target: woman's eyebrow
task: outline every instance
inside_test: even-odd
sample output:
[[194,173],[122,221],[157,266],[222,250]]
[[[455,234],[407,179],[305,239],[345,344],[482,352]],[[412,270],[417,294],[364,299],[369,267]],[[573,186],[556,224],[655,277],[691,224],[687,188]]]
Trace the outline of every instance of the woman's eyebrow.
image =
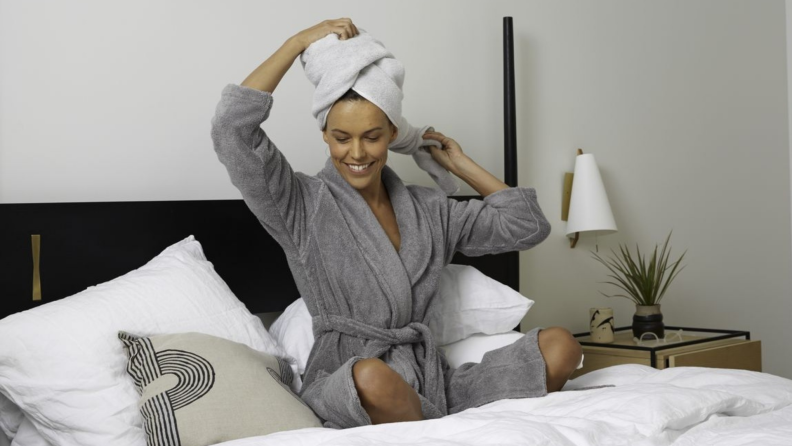
[[[367,134],[384,129],[381,127],[377,127],[364,131],[363,134]],[[330,132],[335,132],[344,134],[345,135],[349,135],[349,133],[340,129],[334,128],[330,130],[332,131]]]

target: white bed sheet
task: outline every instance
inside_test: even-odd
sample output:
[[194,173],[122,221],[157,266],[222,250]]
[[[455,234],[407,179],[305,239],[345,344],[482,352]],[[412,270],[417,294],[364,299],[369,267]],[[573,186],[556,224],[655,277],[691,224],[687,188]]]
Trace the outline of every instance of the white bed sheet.
[[[645,366],[624,365],[593,372],[568,383],[564,392],[553,393],[544,398],[503,400],[440,419],[408,423],[398,423],[341,430],[314,428],[225,442],[222,446],[395,445],[691,445],[792,445],[792,380],[761,373],[733,370],[701,368],[675,368],[658,371]],[[575,389],[603,385],[615,385],[610,387],[571,391]]]

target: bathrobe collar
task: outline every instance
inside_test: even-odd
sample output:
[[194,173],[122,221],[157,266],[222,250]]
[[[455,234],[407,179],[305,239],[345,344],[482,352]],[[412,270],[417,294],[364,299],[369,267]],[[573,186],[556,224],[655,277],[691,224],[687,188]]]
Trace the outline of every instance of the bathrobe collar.
[[428,223],[416,208],[416,204],[410,192],[395,172],[389,166],[383,166],[382,179],[394,209],[400,234],[400,248],[397,252],[372,210],[363,198],[340,174],[329,157],[325,166],[318,175],[327,185],[352,233],[361,252],[373,270],[379,272],[379,278],[388,284],[382,290],[389,294],[392,305],[396,310],[392,314],[399,319],[392,321],[398,328],[409,322],[413,310],[404,306],[412,304],[412,286],[424,273],[429,263],[432,245]]

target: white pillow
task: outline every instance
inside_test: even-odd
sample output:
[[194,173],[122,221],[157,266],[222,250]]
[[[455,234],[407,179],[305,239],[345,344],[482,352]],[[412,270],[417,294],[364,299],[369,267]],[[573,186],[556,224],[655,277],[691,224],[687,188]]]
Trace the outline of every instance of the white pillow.
[[[521,321],[534,302],[508,287],[469,266],[450,264],[442,270],[438,295],[427,311],[427,323],[433,334],[437,345],[449,344],[477,333],[491,334],[510,333]],[[285,311],[270,327],[270,332],[289,355],[297,359],[301,374],[303,373],[314,341],[311,317],[302,298],[292,303]]]
[[523,337],[523,333],[513,331],[511,332],[492,335],[480,334],[482,333],[474,334],[467,338],[450,344],[438,347],[445,355],[450,367],[456,368],[465,363],[472,362],[479,363],[487,352],[512,344]]
[[0,321],[0,391],[22,410],[42,436],[50,443],[60,445],[140,445],[146,442],[137,405],[139,397],[126,370],[126,357],[117,338],[117,331],[123,330],[145,335],[193,331],[213,335],[244,344],[256,350],[290,359],[265,330],[259,318],[253,316],[233,294],[206,259],[199,243],[192,236],[169,247],[141,268],[108,282],[88,289],[73,296],[12,315]]
[[434,336],[437,345],[449,344],[465,338],[475,333],[494,334],[510,332],[519,324],[534,302],[511,288],[485,275],[471,266],[449,264],[442,270],[437,299],[432,302],[427,312],[427,324]]
[[296,358],[299,374],[304,374],[307,361],[314,343],[312,324],[312,318],[303,299],[299,298],[287,307],[287,308],[273,323],[269,328],[269,332],[277,342],[291,357]]

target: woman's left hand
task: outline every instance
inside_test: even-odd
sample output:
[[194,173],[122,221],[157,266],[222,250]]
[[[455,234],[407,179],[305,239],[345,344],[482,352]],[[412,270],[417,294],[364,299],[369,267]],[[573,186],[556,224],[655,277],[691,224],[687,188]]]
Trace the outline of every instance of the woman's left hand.
[[430,153],[435,161],[443,167],[455,175],[459,176],[459,171],[463,164],[469,160],[457,142],[439,132],[433,132],[427,131],[423,136],[424,139],[439,141],[442,145],[442,149],[434,146],[429,146]]
[[463,153],[461,147],[452,139],[438,132],[427,132],[422,136],[426,140],[434,140],[442,143],[442,148],[437,148],[430,145],[431,156],[435,161],[455,175],[463,180],[481,196],[485,197],[495,192],[510,187],[477,164],[473,160]]

